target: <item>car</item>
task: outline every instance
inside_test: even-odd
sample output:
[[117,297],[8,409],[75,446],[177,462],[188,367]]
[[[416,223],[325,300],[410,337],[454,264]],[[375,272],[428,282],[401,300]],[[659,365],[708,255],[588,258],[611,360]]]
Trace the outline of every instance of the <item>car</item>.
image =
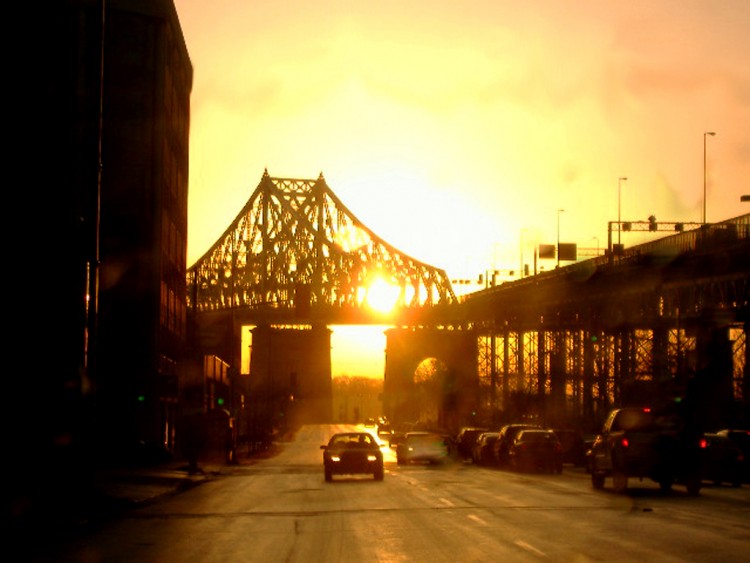
[[368,428],[374,428],[378,425],[377,424],[374,418],[367,418],[364,422],[364,426]]
[[724,436],[728,438],[742,450],[743,458],[741,465],[742,482],[750,484],[750,429],[735,429],[722,429],[717,431],[716,434],[720,436]]
[[541,471],[561,474],[563,469],[562,446],[559,439],[554,430],[534,429],[527,429],[519,432],[508,448],[508,454],[509,466],[516,471]]
[[463,427],[457,435],[455,441],[458,459],[467,460],[473,459],[472,451],[474,445],[481,434],[490,430],[488,428],[474,427]]
[[325,481],[329,482],[333,480],[334,475],[372,474],[376,481],[383,481],[384,471],[383,455],[380,446],[374,436],[367,432],[345,432],[333,434],[326,445],[319,446],[323,452],[323,461]]
[[492,453],[493,462],[500,467],[507,467],[509,464],[508,451],[510,446],[515,438],[521,430],[534,429],[543,429],[540,425],[529,423],[511,423],[500,427],[498,439],[493,443]]
[[450,438],[446,435],[435,432],[423,431],[412,431],[405,434],[402,440],[398,442],[396,446],[397,462],[400,465],[416,462],[426,462],[432,464],[438,464],[450,461]]
[[679,482],[685,486],[689,495],[696,496],[700,493],[702,481],[702,461],[706,444],[705,439],[690,429],[681,415],[673,409],[657,410],[647,406],[629,406],[611,410],[591,449],[591,480],[593,489],[603,489],[606,478],[611,478],[613,491],[617,493],[626,493],[629,479],[635,478],[641,481],[647,477],[658,484],[663,492],[670,491],[674,482]]
[[475,465],[491,465],[493,462],[493,458],[492,449],[495,442],[498,439],[499,433],[490,431],[480,434],[472,449],[472,460]]
[[564,464],[571,464],[575,467],[582,467],[586,465],[586,447],[583,434],[579,430],[570,428],[554,428],[553,430],[560,442],[562,449],[562,460]]
[[709,481],[718,486],[725,482],[734,487],[740,487],[743,480],[743,468],[744,456],[742,450],[728,436],[715,433],[704,433],[705,447],[702,462],[702,477],[703,481]]

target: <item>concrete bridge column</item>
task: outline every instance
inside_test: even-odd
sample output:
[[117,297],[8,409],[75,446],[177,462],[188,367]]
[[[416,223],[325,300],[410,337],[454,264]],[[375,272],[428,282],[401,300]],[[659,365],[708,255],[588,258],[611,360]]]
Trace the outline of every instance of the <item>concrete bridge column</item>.
[[435,380],[423,382],[422,388],[436,390],[438,394],[438,423],[446,430],[458,432],[459,426],[472,423],[472,413],[477,410],[479,389],[478,364],[479,351],[476,333],[469,331],[447,331],[436,329],[391,329],[386,332],[387,344],[384,389],[384,406],[387,415],[397,424],[418,421],[426,405],[420,404],[419,389],[414,380],[417,369],[424,360],[433,359],[439,362],[444,370],[434,374]]
[[324,326],[300,329],[277,329],[265,325],[254,328],[250,370],[250,399],[266,419],[271,421],[276,426],[290,426],[309,423],[324,423],[332,421],[332,395],[330,345],[330,330]]

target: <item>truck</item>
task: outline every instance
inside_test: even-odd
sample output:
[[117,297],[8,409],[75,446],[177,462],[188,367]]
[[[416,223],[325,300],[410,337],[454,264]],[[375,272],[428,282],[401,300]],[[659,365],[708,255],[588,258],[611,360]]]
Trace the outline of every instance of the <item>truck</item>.
[[596,437],[589,452],[592,487],[596,489],[603,489],[606,478],[611,477],[614,491],[622,494],[628,489],[628,479],[635,478],[640,480],[649,479],[659,484],[660,489],[665,492],[670,491],[674,483],[680,483],[686,487],[688,494],[695,496],[699,494],[702,482],[701,473],[701,455],[706,443],[701,435],[688,428],[683,417],[676,412],[655,410],[647,406],[616,408],[609,412],[601,432]]

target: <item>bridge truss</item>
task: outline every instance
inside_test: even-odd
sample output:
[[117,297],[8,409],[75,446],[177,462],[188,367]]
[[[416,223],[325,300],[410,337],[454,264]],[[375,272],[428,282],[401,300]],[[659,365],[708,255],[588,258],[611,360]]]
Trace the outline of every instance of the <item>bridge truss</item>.
[[[685,396],[689,387],[695,388],[706,423],[717,423],[732,414],[741,421],[750,414],[750,373],[748,369],[750,308],[750,214],[649,243],[474,294],[466,300],[467,317],[480,334],[479,376],[486,408],[511,418],[536,414],[556,422],[576,420],[600,421],[612,405],[635,401],[647,402]],[[745,413],[730,413],[738,407]]]
[[266,170],[247,203],[220,238],[188,271],[188,305],[196,312],[221,311],[242,309],[255,320],[272,320],[276,322],[302,322],[321,319],[325,322],[373,322],[373,312],[367,310],[369,292],[377,280],[397,289],[396,310],[432,310],[442,305],[449,306],[457,301],[445,271],[421,262],[399,251],[381,239],[368,228],[336,197],[321,174],[317,180],[307,179],[272,178]]

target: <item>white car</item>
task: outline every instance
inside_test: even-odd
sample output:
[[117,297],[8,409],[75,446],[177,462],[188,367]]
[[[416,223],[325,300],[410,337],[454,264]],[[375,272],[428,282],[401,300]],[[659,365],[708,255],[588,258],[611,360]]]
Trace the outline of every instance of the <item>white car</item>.
[[434,464],[447,462],[450,457],[449,437],[438,433],[422,431],[407,432],[403,439],[396,445],[397,463],[401,465],[413,462],[426,462]]

